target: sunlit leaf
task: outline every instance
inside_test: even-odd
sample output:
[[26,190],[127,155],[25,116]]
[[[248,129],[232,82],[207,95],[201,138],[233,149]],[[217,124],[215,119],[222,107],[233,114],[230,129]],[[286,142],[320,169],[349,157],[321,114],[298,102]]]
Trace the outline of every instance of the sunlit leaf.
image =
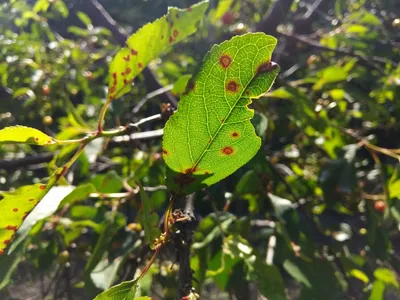
[[0,255],[4,254],[6,247],[8,246],[23,222],[28,215],[54,185],[56,183],[57,179],[63,171],[60,167],[49,180],[47,184],[38,184],[23,186],[12,192],[5,192],[0,195],[3,197],[0,201],[0,210],[1,214],[0,223]]
[[198,72],[188,84],[186,94],[182,96],[177,112],[170,118],[164,129],[163,156],[165,161],[169,168],[167,175],[167,185],[171,191],[182,194],[186,194],[194,191],[200,187],[210,186],[231,174],[251,159],[260,148],[261,140],[256,134],[253,126],[250,121],[254,114],[248,107],[252,98],[257,98],[269,90],[275,80],[279,67],[271,61],[272,52],[276,44],[276,38],[260,33],[256,33],[235,37],[219,45],[214,46],[206,56]]
[[194,5],[187,9],[169,8],[168,14],[153,22],[146,25],[140,29],[127,40],[126,46],[118,52],[110,66],[109,85],[109,91],[108,98],[111,100],[118,98],[130,91],[133,80],[148,64],[151,60],[158,57],[166,48],[179,42],[196,31],[197,24],[203,17],[208,5],[208,0]]
[[56,144],[59,142],[57,140],[36,129],[24,126],[14,126],[10,127],[7,127],[1,130],[0,131],[0,143],[23,143],[44,146]]

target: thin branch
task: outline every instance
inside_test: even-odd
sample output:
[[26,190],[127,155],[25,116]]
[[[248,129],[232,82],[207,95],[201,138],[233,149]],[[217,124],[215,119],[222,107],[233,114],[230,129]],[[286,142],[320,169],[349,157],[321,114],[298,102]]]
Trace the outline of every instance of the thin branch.
[[178,292],[180,298],[186,297],[193,293],[192,281],[193,279],[193,272],[190,265],[190,250],[192,242],[192,237],[197,223],[195,217],[194,212],[195,192],[183,199],[184,203],[183,214],[186,217],[187,221],[178,222],[176,226],[178,230],[175,236],[174,240],[176,245],[179,262],[178,287]]
[[132,112],[135,114],[141,109],[143,105],[147,103],[147,101],[157,96],[169,91],[173,88],[173,85],[169,85],[164,87],[163,87],[149,93],[139,101],[133,109]]

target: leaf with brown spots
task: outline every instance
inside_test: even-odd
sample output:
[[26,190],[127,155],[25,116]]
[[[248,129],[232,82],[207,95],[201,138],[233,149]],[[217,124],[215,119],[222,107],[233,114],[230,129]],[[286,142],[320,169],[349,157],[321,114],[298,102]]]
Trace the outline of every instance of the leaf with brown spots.
[[169,7],[168,14],[153,22],[145,25],[130,37],[126,42],[126,46],[118,52],[110,66],[109,85],[109,92],[108,97],[109,101],[113,100],[122,96],[131,90],[133,80],[149,63],[152,60],[160,56],[163,51],[169,47],[181,41],[196,31],[198,22],[203,18],[208,5],[208,1],[204,1],[194,5],[188,10]]
[[43,146],[53,145],[59,143],[57,140],[36,129],[30,127],[22,126],[10,126],[12,127],[7,127],[1,130],[0,131],[0,143],[23,143],[36,145]]
[[5,253],[5,249],[12,243],[15,234],[20,227],[27,216],[35,207],[55,184],[57,179],[57,174],[63,170],[60,167],[50,178],[47,184],[37,184],[24,186],[10,192],[2,192],[0,195],[0,254]]
[[172,192],[180,194],[187,194],[197,190],[202,187],[210,186],[231,174],[250,160],[257,152],[261,145],[261,139],[256,135],[255,130],[250,121],[255,113],[248,106],[254,98],[258,98],[270,89],[279,71],[279,66],[271,61],[272,52],[277,42],[276,38],[260,33],[252,33],[241,36],[237,36],[219,45],[214,46],[204,59],[203,64],[189,82],[190,86],[182,96],[177,111],[169,120],[164,128],[163,157],[168,167],[166,184]]

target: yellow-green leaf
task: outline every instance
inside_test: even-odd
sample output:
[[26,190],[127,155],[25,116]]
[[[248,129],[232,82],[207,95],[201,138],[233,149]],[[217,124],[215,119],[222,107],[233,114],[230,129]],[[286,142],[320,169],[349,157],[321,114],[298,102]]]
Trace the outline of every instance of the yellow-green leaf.
[[38,184],[23,186],[12,192],[5,192],[1,194],[2,198],[0,202],[0,255],[4,254],[5,250],[10,243],[14,236],[16,231],[18,230],[25,219],[33,209],[56,183],[58,179],[62,174],[64,170],[63,168],[59,168],[50,178],[47,184]]
[[1,130],[0,131],[0,143],[23,143],[44,146],[56,144],[59,142],[57,140],[36,129],[24,126],[18,126],[7,127]]
[[153,22],[146,25],[133,34],[126,42],[126,46],[118,52],[110,66],[109,85],[109,90],[108,99],[113,100],[120,97],[130,91],[133,80],[148,64],[153,59],[159,56],[166,48],[179,42],[196,31],[197,24],[203,17],[208,5],[208,0],[194,5],[186,9],[181,9],[170,7],[167,14]]

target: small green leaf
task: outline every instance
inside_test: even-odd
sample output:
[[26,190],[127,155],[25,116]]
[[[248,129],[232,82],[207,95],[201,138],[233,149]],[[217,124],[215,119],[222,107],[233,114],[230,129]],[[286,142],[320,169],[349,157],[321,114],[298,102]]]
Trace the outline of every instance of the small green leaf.
[[169,120],[164,128],[163,157],[168,167],[166,184],[170,190],[179,194],[188,194],[202,187],[209,186],[221,180],[234,172],[250,160],[258,151],[261,145],[261,139],[256,135],[255,130],[250,121],[255,112],[248,108],[252,98],[258,98],[269,90],[278,74],[279,66],[271,62],[271,55],[277,41],[274,37],[259,33],[253,33],[241,36],[237,36],[219,45],[214,46],[206,56],[198,72],[188,84],[186,93],[182,97],[179,103],[178,110]]
[[351,271],[350,269],[349,275],[350,275],[358,279],[366,284],[369,283],[369,279],[367,275],[362,271],[358,269],[352,269]]
[[180,95],[185,92],[186,88],[188,82],[192,76],[190,75],[184,75],[180,77],[179,77],[177,81],[175,82],[171,91],[172,94],[176,95]]
[[90,193],[92,193],[97,192],[95,188],[92,184],[88,183],[89,184],[84,184],[77,187],[63,199],[59,205],[59,209],[66,205],[72,205],[77,202],[79,202],[85,200],[89,197]]
[[196,31],[197,24],[203,17],[208,5],[208,0],[194,5],[187,9],[181,9],[170,7],[167,14],[153,22],[146,25],[140,29],[127,40],[126,46],[118,52],[110,66],[109,85],[109,92],[108,99],[113,100],[122,96],[131,90],[133,80],[148,64],[153,59],[159,56],[166,48],[179,42]]
[[159,217],[154,211],[154,204],[142,187],[140,189],[140,195],[142,203],[143,208],[139,214],[139,218],[141,219],[141,222],[145,231],[145,242],[150,244],[151,249],[155,249],[154,240],[160,236],[161,232],[158,226],[159,221]]
[[87,26],[91,25],[92,23],[92,22],[89,16],[85,13],[81,11],[78,11],[76,14],[78,18],[79,18],[82,23],[83,23]]
[[137,288],[138,280],[134,280],[130,281],[124,282],[123,283],[116,285],[104,292],[98,295],[94,300],[134,300]]
[[123,186],[122,178],[114,171],[111,171],[105,174],[97,175],[92,179],[92,183],[96,189],[98,193],[109,193],[118,192]]
[[59,142],[57,140],[36,129],[24,126],[14,126],[10,127],[7,127],[1,130],[0,131],[0,143],[23,143],[44,146],[56,144]]
[[396,287],[397,288],[399,288],[399,284],[397,281],[395,273],[389,269],[385,268],[379,268],[374,271],[374,275],[376,279],[381,281],[387,285],[392,285]]
[[303,283],[306,287],[311,288],[312,288],[312,284],[311,283],[307,277],[297,265],[293,262],[287,259],[288,260],[285,260],[283,264],[283,268],[294,278],[299,282]]

